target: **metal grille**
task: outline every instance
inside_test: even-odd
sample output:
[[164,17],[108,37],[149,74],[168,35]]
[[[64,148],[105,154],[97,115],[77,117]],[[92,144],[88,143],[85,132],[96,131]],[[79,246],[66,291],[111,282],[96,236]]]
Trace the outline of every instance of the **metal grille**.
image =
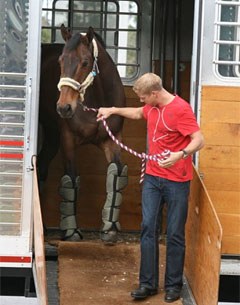
[[215,71],[219,76],[227,78],[231,78],[240,79],[240,1],[228,1],[215,1],[216,6],[215,19],[214,44],[214,61]]
[[124,81],[130,81],[138,76],[140,61],[139,55],[140,43],[139,31],[140,7],[137,0],[128,1],[124,0],[121,1],[111,0],[112,1],[100,0],[95,1],[91,0],[86,1],[72,0],[43,0],[42,23],[42,42],[50,43],[59,42],[63,42],[60,31],[60,27],[62,23],[69,27],[74,32],[85,32],[90,24],[95,31],[101,35],[106,43],[107,50],[116,64],[121,77]]

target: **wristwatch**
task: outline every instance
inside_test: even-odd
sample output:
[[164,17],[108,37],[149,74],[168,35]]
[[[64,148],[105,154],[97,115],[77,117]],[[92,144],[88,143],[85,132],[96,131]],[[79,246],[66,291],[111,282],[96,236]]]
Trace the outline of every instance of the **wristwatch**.
[[188,156],[189,155],[186,150],[183,149],[181,150],[183,153],[182,159],[186,159]]

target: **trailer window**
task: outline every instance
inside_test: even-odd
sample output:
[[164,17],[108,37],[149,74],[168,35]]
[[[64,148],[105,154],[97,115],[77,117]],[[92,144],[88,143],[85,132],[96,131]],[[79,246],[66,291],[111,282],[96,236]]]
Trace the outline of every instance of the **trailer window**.
[[215,71],[220,77],[229,78],[240,78],[240,1],[235,0],[228,0],[220,1],[215,1],[216,5],[215,25],[214,50],[214,59]]
[[60,31],[60,27],[62,23],[70,28],[74,32],[85,32],[90,24],[102,37],[106,44],[107,49],[117,66],[119,72],[122,79],[127,81],[132,80],[138,76],[140,64],[139,54],[140,46],[139,31],[137,31],[141,12],[137,0],[128,1],[124,0],[120,1],[114,0],[109,1],[101,0],[90,0],[86,1],[72,0],[43,0],[42,21],[42,43],[48,43],[63,42]]

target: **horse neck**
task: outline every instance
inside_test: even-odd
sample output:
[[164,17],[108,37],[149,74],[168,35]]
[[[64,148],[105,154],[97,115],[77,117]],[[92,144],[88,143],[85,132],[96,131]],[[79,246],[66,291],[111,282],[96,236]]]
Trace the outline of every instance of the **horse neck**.
[[85,103],[88,107],[96,108],[103,107],[118,106],[120,107],[125,105],[125,98],[123,86],[116,67],[113,61],[103,46],[97,41],[98,47],[98,58],[97,65],[98,63],[99,74],[95,77],[93,85],[88,88],[86,92],[86,96]]
[[[99,52],[98,61],[99,75],[103,86],[106,90],[109,89],[112,91],[112,86],[113,86],[119,83],[121,84],[121,80],[119,76],[118,71],[115,64],[112,59],[103,46],[98,44]],[[121,89],[122,89],[121,86],[116,86]],[[116,91],[119,88],[115,88]]]
[[[100,73],[106,77],[112,76],[114,77],[118,76],[118,73],[115,65],[112,59],[103,46],[98,42],[98,53],[99,51],[98,60],[98,65]],[[111,73],[111,75],[108,74]]]

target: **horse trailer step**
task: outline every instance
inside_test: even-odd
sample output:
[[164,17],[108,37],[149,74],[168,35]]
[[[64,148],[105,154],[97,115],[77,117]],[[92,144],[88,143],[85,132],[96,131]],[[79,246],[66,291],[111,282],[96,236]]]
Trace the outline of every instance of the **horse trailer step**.
[[37,299],[38,298],[30,298],[15,296],[0,296],[0,304],[3,305],[38,305],[39,303]]
[[224,256],[221,260],[220,282],[219,283],[219,301],[218,305],[233,305],[240,304],[240,258],[236,257]]

